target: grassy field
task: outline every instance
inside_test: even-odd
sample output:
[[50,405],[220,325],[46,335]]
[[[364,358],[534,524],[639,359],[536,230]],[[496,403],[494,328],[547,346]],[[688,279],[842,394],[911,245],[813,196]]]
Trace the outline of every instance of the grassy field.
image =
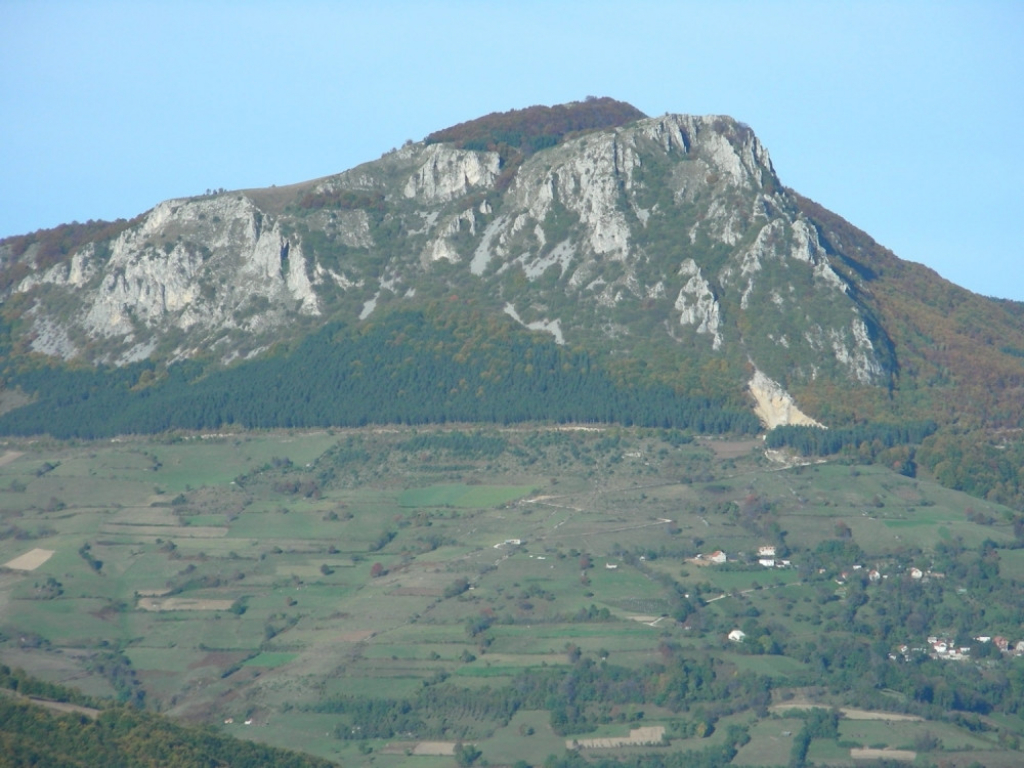
[[[826,624],[840,622],[844,589],[833,577],[801,571],[797,554],[788,570],[757,566],[756,549],[771,540],[765,520],[780,521],[789,550],[803,554],[835,539],[841,523],[871,562],[895,570],[904,552],[956,541],[967,547],[1014,539],[1002,508],[878,468],[827,464],[781,469],[740,444],[723,465],[707,445],[667,443],[654,431],[555,433],[527,429],[500,433],[516,449],[480,458],[433,453],[429,458],[397,448],[406,433],[378,431],[284,432],[107,441],[87,444],[11,443],[22,454],[0,467],[0,564],[41,548],[55,553],[35,569],[0,572],[0,660],[11,660],[48,680],[81,681],[91,689],[125,696],[141,688],[148,706],[268,743],[299,748],[349,764],[451,766],[452,757],[409,757],[416,739],[356,741],[336,737],[339,718],[315,708],[333,697],[409,698],[433,684],[479,690],[509,684],[526,670],[569,669],[572,654],[637,670],[659,662],[667,645],[714,657],[722,669],[780,680],[805,675],[811,666],[794,658],[741,652],[724,635],[749,621],[800,641],[813,642]],[[463,723],[491,765],[506,764],[510,754],[536,765],[566,748],[545,711],[519,711],[508,723]],[[756,717],[736,765],[785,764],[800,721]],[[843,721],[843,739],[898,746],[913,742],[918,729]],[[992,749],[993,743],[952,725],[927,723],[946,750]],[[699,623],[679,623],[672,616],[683,593],[707,602]],[[1023,550],[999,550],[1003,576],[1024,581]],[[814,741],[812,759],[850,765],[849,750]],[[692,716],[649,708],[645,719],[685,731]],[[728,567],[698,567],[690,558],[719,549],[729,554]],[[673,738],[671,750],[699,749],[724,737],[722,723],[710,740]],[[609,712],[615,734],[627,732],[632,711]],[[968,521],[968,506],[995,519],[991,526]]]
[[436,485],[423,488],[410,489],[402,493],[399,498],[399,505],[403,507],[454,507],[470,509],[496,507],[530,494],[534,491],[535,487],[468,486],[463,484],[453,484],[449,485]]
[[758,722],[750,731],[751,740],[739,752],[732,764],[739,766],[789,766],[794,735],[800,731],[803,726],[803,720],[788,718],[774,718]]

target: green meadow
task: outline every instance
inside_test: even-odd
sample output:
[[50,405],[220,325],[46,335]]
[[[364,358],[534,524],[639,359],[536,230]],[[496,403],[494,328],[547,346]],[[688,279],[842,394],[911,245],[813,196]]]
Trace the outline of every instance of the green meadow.
[[[586,665],[613,664],[640,676],[678,651],[724,675],[757,675],[779,688],[805,686],[815,667],[808,660],[731,643],[725,636],[734,628],[768,632],[784,648],[813,643],[826,627],[841,636],[849,587],[839,575],[854,566],[833,553],[855,543],[864,568],[878,567],[897,579],[941,545],[966,548],[1013,543],[1012,511],[879,468],[840,463],[779,467],[749,448],[724,464],[703,444],[668,439],[657,430],[493,431],[510,446],[501,454],[449,456],[442,448],[422,456],[402,449],[399,443],[424,430],[365,430],[167,436],[78,443],[9,441],[0,454],[0,565],[44,549],[35,567],[0,570],[0,656],[46,679],[83,682],[119,698],[268,743],[302,749],[348,764],[451,766],[452,756],[414,756],[415,736],[353,738],[346,717],[331,710],[340,701],[411,700],[434,688],[464,697]],[[803,722],[754,712],[725,715],[708,738],[693,737],[696,714],[652,706],[595,706],[599,735],[621,735],[642,724],[665,724],[673,753],[721,743],[729,723],[749,730],[750,742],[736,755],[735,765],[788,764],[792,737]],[[472,741],[494,766],[514,755],[535,766],[566,748],[545,710],[520,709],[507,722],[479,715],[469,707],[445,726],[429,722],[434,741]],[[886,728],[880,721],[844,721],[840,741],[903,746],[922,728]],[[993,742],[954,723],[928,723],[947,752],[993,748]],[[1024,585],[1024,549],[999,550],[1001,574]],[[784,547],[791,566],[769,569],[757,564],[757,548],[769,543]],[[809,755],[850,765],[849,749],[815,739]],[[946,597],[951,611],[976,599],[967,587]],[[729,556],[723,567],[694,559],[717,550]],[[606,749],[607,756],[630,757],[642,748]],[[1024,732],[1017,720],[997,726],[1008,732]]]

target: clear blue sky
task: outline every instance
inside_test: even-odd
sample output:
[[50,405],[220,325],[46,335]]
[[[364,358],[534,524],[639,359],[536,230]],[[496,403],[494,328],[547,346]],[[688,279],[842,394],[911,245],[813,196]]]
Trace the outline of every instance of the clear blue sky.
[[339,172],[440,128],[490,112],[606,95],[629,102],[651,115],[672,112],[729,114],[749,124],[769,149],[781,181],[843,216],[903,258],[927,264],[949,279],[979,293],[1024,301],[1024,152],[1024,1],[808,2],[529,1],[305,2],[0,0],[0,237],[74,220],[131,217],[168,198],[200,193],[207,189],[281,185]]

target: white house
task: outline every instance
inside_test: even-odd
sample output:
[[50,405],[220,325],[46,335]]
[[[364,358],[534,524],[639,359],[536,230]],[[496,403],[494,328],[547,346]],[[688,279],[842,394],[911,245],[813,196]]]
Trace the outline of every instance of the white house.
[[758,547],[758,558],[774,558],[776,555],[776,547],[772,545],[766,545]]
[[742,642],[746,636],[746,635],[742,630],[738,629],[734,629],[727,636],[730,641],[738,642]]
[[727,562],[727,558],[726,554],[722,551],[719,550],[714,552],[709,556],[709,560],[713,563],[717,564],[721,564]]

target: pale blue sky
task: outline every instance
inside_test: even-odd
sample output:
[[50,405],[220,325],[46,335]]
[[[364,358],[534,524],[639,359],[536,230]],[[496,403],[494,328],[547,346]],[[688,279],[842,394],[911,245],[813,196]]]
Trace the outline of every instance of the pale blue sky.
[[1024,127],[1024,2],[837,2],[530,1],[306,2],[0,0],[0,237],[68,221],[133,216],[168,198],[200,193],[207,189],[281,185],[339,172],[440,128],[493,111],[607,95],[631,103],[646,112],[723,113],[748,123],[769,149],[781,181],[838,213],[904,258],[927,264],[949,279],[979,293],[1024,301],[1024,203],[1021,143]]

